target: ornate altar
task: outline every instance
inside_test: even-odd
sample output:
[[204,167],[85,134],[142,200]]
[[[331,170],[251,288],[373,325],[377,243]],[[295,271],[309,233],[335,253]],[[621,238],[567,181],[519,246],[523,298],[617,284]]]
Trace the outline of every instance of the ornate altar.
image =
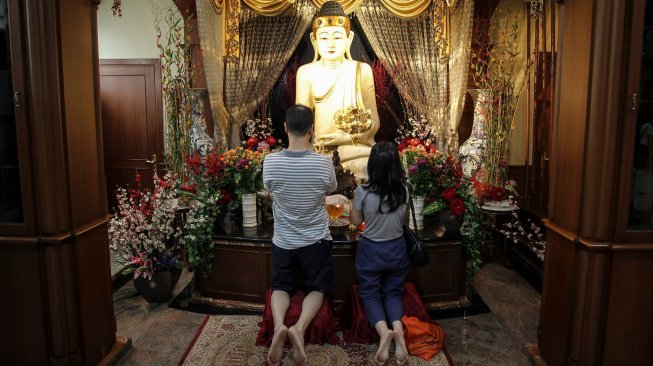
[[[221,226],[214,237],[215,253],[212,272],[206,277],[199,274],[195,276],[195,292],[191,301],[226,305],[248,309],[263,309],[266,293],[270,286],[272,266],[271,253],[273,226],[271,222],[263,224],[249,231],[226,220]],[[425,220],[425,229],[419,231],[430,257],[430,264],[419,269],[411,268],[406,281],[414,283],[426,307],[435,308],[459,307],[468,304],[465,294],[465,260],[459,232],[446,232],[444,236],[437,238],[435,227],[428,216]],[[333,298],[334,302],[340,302],[357,280],[354,264],[356,246],[360,233],[346,228],[332,228],[333,244],[334,289]]]

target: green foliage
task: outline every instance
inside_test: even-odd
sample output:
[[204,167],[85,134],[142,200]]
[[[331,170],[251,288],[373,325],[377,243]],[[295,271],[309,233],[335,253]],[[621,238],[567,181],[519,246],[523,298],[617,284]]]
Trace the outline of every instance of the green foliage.
[[466,257],[468,264],[466,268],[466,274],[467,290],[471,289],[474,276],[480,268],[481,264],[481,249],[485,244],[487,233],[487,229],[485,223],[485,215],[478,203],[476,195],[472,185],[468,179],[465,179],[464,189],[459,190],[459,195],[465,204],[464,222],[460,230],[462,235],[462,244],[465,249]]
[[[183,19],[176,9],[170,8],[161,9],[156,6],[153,10],[155,17],[155,27],[157,34],[157,46],[160,51],[159,57],[160,59],[162,92],[164,103],[166,158],[167,169],[172,172],[184,183],[185,175],[183,156],[191,153],[190,133],[192,125],[192,112],[194,100],[193,96],[189,91],[192,85],[192,81],[195,75],[196,66],[192,62],[191,55],[185,44],[190,42],[190,36],[184,36],[185,32]],[[162,30],[162,23],[166,25],[167,31]]]
[[211,271],[214,254],[214,242],[212,237],[216,220],[219,216],[221,195],[219,189],[202,189],[197,192],[196,198],[191,206],[187,216],[183,234],[180,243],[185,246],[188,260],[190,264],[196,271],[200,272],[205,276]]

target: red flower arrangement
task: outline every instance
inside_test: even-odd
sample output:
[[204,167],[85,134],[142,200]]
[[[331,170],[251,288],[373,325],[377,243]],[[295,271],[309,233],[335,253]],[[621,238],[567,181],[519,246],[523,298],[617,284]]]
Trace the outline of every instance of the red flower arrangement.
[[406,146],[400,154],[405,172],[415,194],[425,196],[427,204],[424,210],[424,214],[433,213],[448,208],[453,214],[458,216],[464,214],[466,205],[461,197],[468,198],[466,194],[460,193],[469,191],[470,184],[464,178],[460,161],[452,155],[445,155],[435,150],[427,151],[424,146]]
[[516,188],[516,182],[513,180],[507,180],[503,186],[490,185],[490,183],[486,183],[487,179],[487,171],[482,168],[475,172],[471,179],[474,190],[480,204],[484,204],[492,206],[499,206],[514,205],[513,197],[517,195]]
[[184,161],[187,172],[187,176],[191,184],[181,185],[181,189],[192,193],[196,193],[201,190],[212,191],[219,190],[220,196],[219,205],[225,205],[231,201],[232,195],[226,187],[225,174],[225,167],[221,155],[214,149],[205,156],[202,156],[197,150],[191,155],[184,155]]

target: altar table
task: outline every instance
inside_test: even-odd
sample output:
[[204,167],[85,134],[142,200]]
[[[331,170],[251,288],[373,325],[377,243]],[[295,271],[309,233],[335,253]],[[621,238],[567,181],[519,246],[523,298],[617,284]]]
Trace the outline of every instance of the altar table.
[[[215,252],[212,271],[205,277],[200,274],[195,274],[195,298],[203,298],[209,302],[213,300],[239,307],[262,309],[266,298],[266,292],[270,285],[272,268],[271,251],[273,228],[273,222],[264,223],[253,229],[248,229],[226,221],[218,229],[214,236]],[[425,305],[430,308],[450,308],[463,306],[468,304],[465,294],[465,264],[464,253],[459,232],[447,232],[441,237],[436,237],[436,224],[427,217],[425,221],[425,228],[419,232],[429,254],[430,262],[427,266],[417,269],[411,267],[406,281],[413,282]],[[334,283],[333,300],[340,303],[357,279],[354,264],[357,241],[361,233],[344,228],[331,228],[333,240],[333,261]]]

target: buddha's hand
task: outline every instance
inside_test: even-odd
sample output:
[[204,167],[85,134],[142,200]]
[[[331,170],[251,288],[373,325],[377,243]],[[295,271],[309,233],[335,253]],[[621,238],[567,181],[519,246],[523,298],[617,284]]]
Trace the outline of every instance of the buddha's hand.
[[322,144],[326,146],[335,146],[348,145],[352,144],[351,138],[350,134],[340,130],[338,130],[335,132],[326,134],[322,136],[318,139],[318,143]]

